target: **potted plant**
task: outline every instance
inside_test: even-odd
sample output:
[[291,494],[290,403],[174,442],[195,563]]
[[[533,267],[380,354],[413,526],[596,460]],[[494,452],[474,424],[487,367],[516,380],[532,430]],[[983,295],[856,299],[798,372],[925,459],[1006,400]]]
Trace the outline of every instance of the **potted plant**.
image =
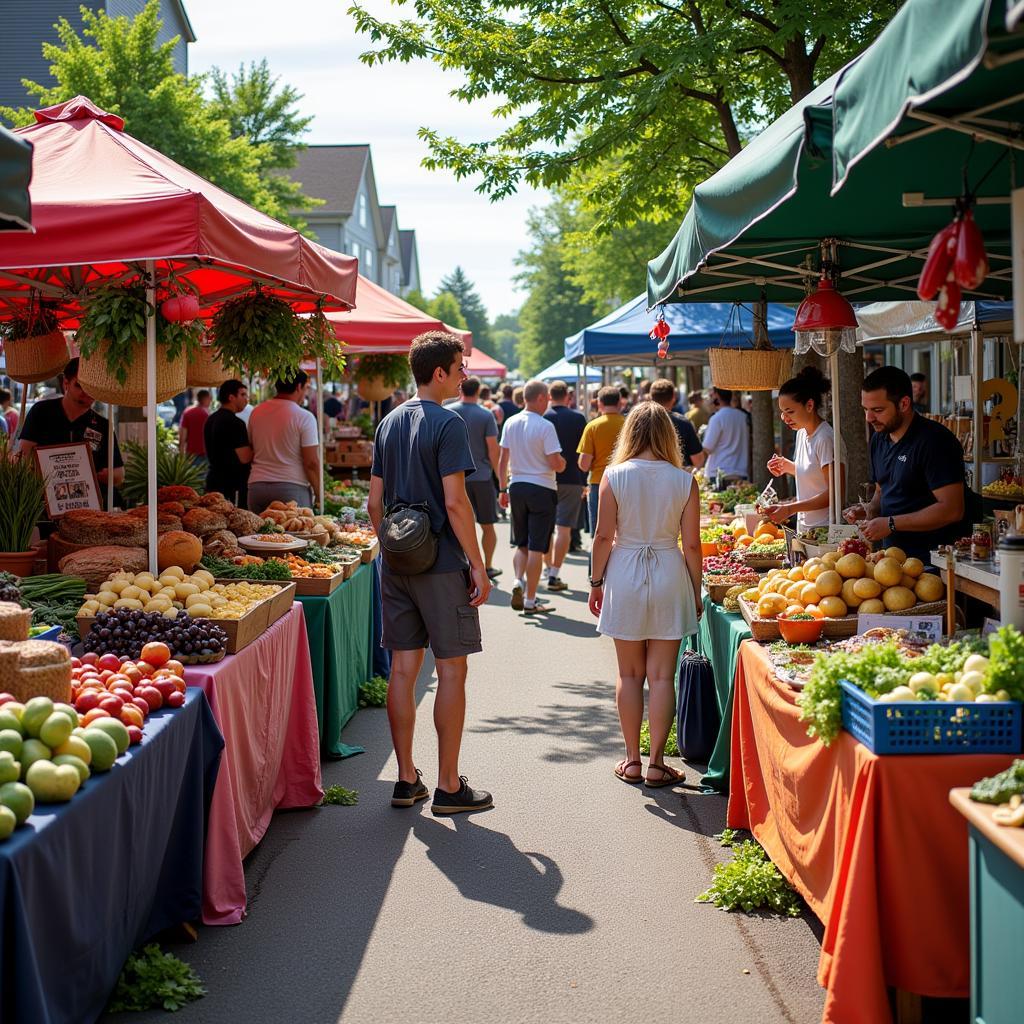
[[100,287],[89,297],[76,335],[81,357],[79,378],[85,391],[98,400],[124,406],[143,407],[147,405],[145,343],[147,318],[152,314],[156,317],[157,363],[157,402],[164,401],[185,390],[186,366],[189,357],[198,349],[203,330],[199,321],[169,321],[159,309],[155,310],[147,303],[144,284],[138,279],[127,283]]
[[8,436],[0,434],[0,569],[21,576],[30,575],[36,553],[30,548],[33,532],[44,511],[45,481],[37,471],[32,458],[13,459],[10,454]]
[[368,354],[357,359],[353,373],[359,395],[366,401],[382,401],[390,396],[394,390],[408,382],[410,371],[407,356],[395,354]]
[[292,377],[306,355],[307,329],[304,321],[298,317],[288,303],[257,286],[253,291],[224,303],[213,317],[210,330],[215,351],[226,366],[239,367],[269,379]]
[[6,358],[7,375],[12,379],[25,384],[41,382],[55,376],[62,370],[68,359],[68,351],[66,341],[53,310],[34,300],[24,316],[18,316],[0,324],[0,338]]
[[304,318],[304,337],[307,358],[319,358],[321,362],[321,372],[325,380],[338,378],[344,373],[346,358],[344,353],[345,343],[337,337],[334,325],[324,316],[322,302],[318,302],[316,310]]

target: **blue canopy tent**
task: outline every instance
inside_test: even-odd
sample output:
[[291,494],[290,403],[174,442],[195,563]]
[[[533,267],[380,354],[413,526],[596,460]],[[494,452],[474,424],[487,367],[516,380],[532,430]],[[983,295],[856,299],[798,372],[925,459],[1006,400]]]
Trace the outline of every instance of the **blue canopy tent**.
[[[750,308],[728,302],[669,303],[664,306],[665,318],[671,328],[668,359],[657,358],[657,341],[648,336],[658,317],[658,310],[647,312],[645,293],[565,340],[565,357],[571,361],[585,361],[588,366],[664,366],[697,365],[706,362],[706,349],[721,346],[734,348],[752,345],[753,317]],[[791,348],[794,343],[792,328],[795,310],[779,303],[769,303],[767,309],[767,335],[776,348]]]
[[[535,375],[536,379],[549,382],[559,379],[568,382],[575,381],[581,377],[583,368],[579,363],[564,358],[557,361]],[[600,383],[602,379],[601,371],[591,369],[586,371],[586,383]]]

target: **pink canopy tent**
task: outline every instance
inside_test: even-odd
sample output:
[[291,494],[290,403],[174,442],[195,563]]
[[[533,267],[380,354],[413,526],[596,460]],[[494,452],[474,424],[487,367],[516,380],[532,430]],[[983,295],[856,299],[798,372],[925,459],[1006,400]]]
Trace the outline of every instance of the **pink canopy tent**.
[[[477,348],[472,350],[465,360],[465,364],[469,373],[478,377],[503,379],[507,374],[507,367]],[[457,332],[461,335],[464,332]]]
[[141,275],[152,260],[158,283],[172,270],[198,287],[205,314],[225,299],[245,291],[257,282],[302,309],[313,309],[321,299],[326,309],[351,308],[356,302],[357,260],[317,245],[123,132],[124,121],[80,96],[65,103],[35,112],[36,124],[14,132],[34,145],[33,176],[30,188],[35,234],[7,235],[0,250],[0,317],[26,304],[33,290],[57,305],[64,327],[76,327],[79,300],[94,285]]
[[404,353],[408,351],[411,341],[421,333],[431,330],[447,330],[462,337],[468,352],[472,344],[472,334],[451,328],[360,275],[358,287],[359,300],[357,309],[346,312],[327,313],[327,319],[334,324],[336,337],[345,342],[348,355],[376,353]]
[[[77,326],[83,298],[96,286],[143,276],[151,309],[155,310],[161,286],[172,272],[197,288],[204,317],[212,314],[218,304],[259,284],[288,301],[298,310],[351,308],[355,303],[357,260],[315,244],[123,132],[124,121],[80,96],[65,103],[35,112],[36,123],[14,133],[33,144],[33,177],[30,188],[35,234],[9,235],[0,249],[0,318],[10,318],[28,309],[34,296],[49,302],[65,329]],[[149,476],[148,485],[150,562],[156,568],[156,312],[147,317],[146,336]]]

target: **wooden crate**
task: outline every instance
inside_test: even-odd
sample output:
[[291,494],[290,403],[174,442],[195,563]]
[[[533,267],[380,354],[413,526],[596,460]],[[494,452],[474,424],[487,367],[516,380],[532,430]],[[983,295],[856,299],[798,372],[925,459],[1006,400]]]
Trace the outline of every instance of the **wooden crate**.
[[[705,583],[705,587],[712,602],[717,604],[721,604],[726,594],[731,588],[740,584],[734,580],[734,582],[718,583]],[[753,579],[753,581],[742,585],[749,588],[757,587],[758,583],[758,579]]]
[[343,569],[339,567],[339,571],[328,578],[314,578],[292,577],[295,588],[295,597],[308,596],[328,596],[348,577]]
[[374,539],[374,542],[368,547],[360,549],[361,560],[363,564],[372,562],[379,552],[379,541]]

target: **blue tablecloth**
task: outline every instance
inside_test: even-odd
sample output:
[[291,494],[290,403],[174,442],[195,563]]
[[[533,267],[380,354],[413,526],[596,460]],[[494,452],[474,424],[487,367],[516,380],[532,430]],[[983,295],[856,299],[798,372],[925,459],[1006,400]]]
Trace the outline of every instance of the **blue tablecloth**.
[[203,845],[206,818],[224,742],[202,690],[189,688],[183,709],[155,713],[147,722],[143,743],[123,754],[109,773],[93,775],[68,804],[38,805],[35,813],[0,848],[0,1020],[13,1024],[89,1024],[100,1016],[129,954],[153,935],[177,923],[199,919],[201,912]]

